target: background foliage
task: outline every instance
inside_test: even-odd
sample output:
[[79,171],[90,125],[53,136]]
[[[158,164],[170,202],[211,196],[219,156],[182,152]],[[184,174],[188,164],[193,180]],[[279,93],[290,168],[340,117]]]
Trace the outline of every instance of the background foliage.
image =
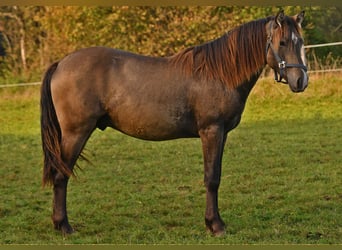
[[[165,56],[170,55],[183,48],[202,43],[220,36],[227,31],[238,25],[254,19],[276,14],[280,7],[202,6],[174,7],[136,7],[118,6],[108,7],[62,6],[1,6],[0,11],[0,22],[1,42],[6,50],[6,56],[0,58],[0,80],[4,83],[39,80],[42,73],[50,63],[79,48],[93,46],[108,46],[143,54],[157,56]],[[290,15],[296,14],[302,9],[306,10],[306,20],[304,24],[306,44],[313,44],[336,41],[341,41],[342,17],[341,10],[336,7],[306,7],[290,6],[283,9]],[[309,56],[313,62],[312,66],[318,67],[324,64],[336,65],[341,63],[340,57],[342,49],[338,46],[315,49]]]

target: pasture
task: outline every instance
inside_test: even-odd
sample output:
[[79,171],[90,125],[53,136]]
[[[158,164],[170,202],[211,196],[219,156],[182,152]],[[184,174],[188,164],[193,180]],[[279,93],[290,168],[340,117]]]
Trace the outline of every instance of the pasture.
[[77,233],[65,237],[53,229],[51,218],[52,191],[50,187],[43,188],[41,183],[42,159],[39,116],[39,86],[16,89],[0,89],[0,230],[0,244],[86,244],[90,243],[129,244],[303,244],[342,244],[342,83],[340,74],[333,75],[311,76],[308,89],[302,94],[292,94],[287,86],[274,83],[270,78],[260,79],[248,100],[240,125],[228,135],[224,156],[219,199],[221,216],[228,226],[226,236],[216,238],[205,232],[204,220],[205,190],[203,183],[203,164],[200,139],[185,139],[162,142],[147,142],[131,138],[111,129],[95,132],[86,146],[85,154],[91,162],[78,161],[82,170],[77,170],[77,179],[70,180],[68,196],[69,218]]

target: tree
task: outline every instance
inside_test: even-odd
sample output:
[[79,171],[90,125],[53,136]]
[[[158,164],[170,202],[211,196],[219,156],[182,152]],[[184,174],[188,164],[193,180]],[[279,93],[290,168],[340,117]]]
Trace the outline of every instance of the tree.
[[7,12],[0,12],[0,17],[4,18],[5,19],[14,21],[16,28],[15,28],[17,36],[19,41],[18,40],[19,45],[21,62],[22,63],[23,71],[26,72],[27,68],[26,59],[25,40],[25,35],[24,24],[17,6],[13,6],[11,11]]
[[[42,73],[50,63],[59,59],[77,49],[92,46],[107,46],[153,56],[166,56],[171,55],[186,47],[197,45],[221,36],[226,32],[240,24],[256,19],[276,14],[281,7],[265,6],[261,7],[225,6],[192,6],[146,7],[124,6],[102,7],[76,6],[1,6],[0,11],[0,21],[4,23],[3,37],[6,38],[5,47],[8,51],[5,62],[0,65],[3,70],[5,64],[9,75],[20,78],[39,80]],[[335,7],[305,7],[306,18],[303,24],[305,41],[306,44],[315,44],[342,40],[341,33],[342,21],[341,10]],[[341,47],[331,47],[314,50],[316,59],[323,60],[325,58],[341,58]],[[299,13],[302,7],[298,6],[283,7],[286,13],[291,14]],[[311,49],[308,57],[312,56]]]

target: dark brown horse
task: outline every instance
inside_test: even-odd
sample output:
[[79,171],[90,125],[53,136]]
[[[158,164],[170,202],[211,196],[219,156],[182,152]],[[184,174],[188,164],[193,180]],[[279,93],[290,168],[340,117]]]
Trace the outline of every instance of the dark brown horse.
[[219,215],[218,204],[218,190],[220,182],[222,155],[228,132],[238,126],[248,96],[266,64],[273,68],[278,81],[285,81],[293,92],[303,92],[308,85],[301,29],[301,23],[304,17],[304,12],[292,17],[287,16],[281,11],[275,16],[253,21],[236,28],[215,40],[202,45],[189,48],[171,57],[161,58],[149,57],[109,48],[97,47],[82,49],[71,54],[50,66],[45,75],[41,91],[41,129],[44,158],[43,184],[52,183],[54,193],[52,218],[55,228],[70,234],[73,230],[68,221],[66,206],[67,185],[75,164],[88,139],[96,128],[103,130],[109,126],[135,138],[154,141],[181,138],[199,137],[202,143],[204,162],[204,181],[206,189],[206,203],[205,220],[206,226],[215,236],[224,233],[224,223]]

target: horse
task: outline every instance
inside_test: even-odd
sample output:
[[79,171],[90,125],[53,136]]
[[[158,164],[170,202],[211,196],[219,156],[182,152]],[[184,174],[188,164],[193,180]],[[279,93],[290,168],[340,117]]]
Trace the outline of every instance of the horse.
[[41,88],[41,135],[44,160],[42,185],[50,184],[53,188],[53,204],[52,219],[54,228],[65,234],[72,233],[74,229],[69,223],[67,213],[67,187],[70,177],[74,176],[74,166],[92,132],[96,129],[105,130],[108,126],[125,134],[139,139],[157,141],[185,138],[200,138],[202,146],[204,166],[204,184],[206,191],[205,225],[211,234],[217,236],[225,234],[225,224],[220,215],[218,205],[218,191],[220,183],[222,155],[229,131],[238,126],[249,94],[267,64],[274,70],[276,80],[288,84],[292,92],[303,92],[308,85],[308,79],[301,24],[304,18],[304,11],[294,16],[286,16],[281,9],[276,15],[248,22],[229,31],[217,39],[185,49],[173,55],[165,57],[152,57],[106,47],[93,47],[77,50],[51,65],[45,73]]

